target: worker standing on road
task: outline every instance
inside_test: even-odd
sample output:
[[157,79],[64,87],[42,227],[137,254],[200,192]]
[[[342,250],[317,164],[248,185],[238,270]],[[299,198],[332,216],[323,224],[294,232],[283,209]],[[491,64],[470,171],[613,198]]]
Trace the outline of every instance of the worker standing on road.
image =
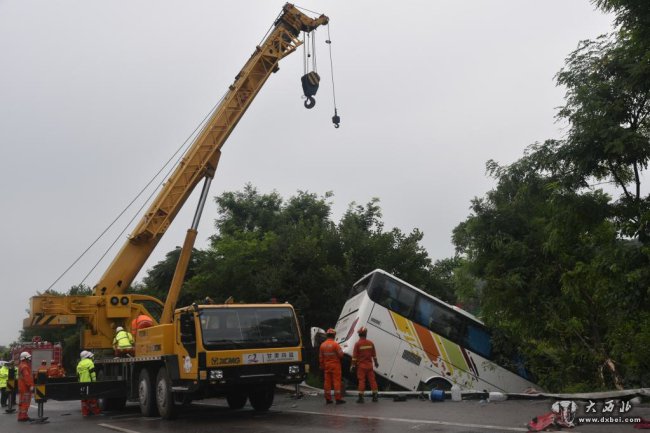
[[336,404],[342,404],[346,401],[342,399],[341,388],[341,360],[343,357],[342,349],[334,339],[336,332],[332,327],[326,331],[327,340],[321,344],[319,352],[319,362],[320,368],[324,373],[324,393],[327,405],[332,403],[331,392],[332,386],[334,389]]
[[[80,383],[95,382],[96,380],[96,376],[93,359],[94,356],[92,352],[84,350],[80,354],[81,359],[77,366],[77,373]],[[81,401],[82,416],[86,417],[90,415],[97,415],[101,413],[96,399],[86,399]]]
[[32,355],[27,352],[22,352],[19,357],[18,376],[19,403],[18,414],[18,421],[21,422],[31,421],[32,420],[28,415],[28,410],[30,406],[32,398],[32,394],[34,386],[34,379],[32,374],[31,361]]
[[153,326],[153,322],[152,318],[144,314],[140,314],[139,316],[132,320],[131,325],[131,332],[134,338],[137,338],[137,331],[140,329],[144,329]]
[[353,351],[352,364],[350,370],[352,374],[356,368],[358,383],[358,389],[359,395],[356,403],[364,403],[364,399],[363,395],[365,390],[365,383],[367,378],[372,392],[372,402],[378,402],[378,388],[375,377],[373,366],[378,368],[378,363],[375,346],[372,341],[367,339],[367,328],[361,326],[358,330],[359,339],[355,345]]
[[124,357],[133,356],[134,354],[133,346],[134,342],[133,335],[129,332],[125,331],[123,327],[119,326],[116,329],[116,334],[113,341],[113,347],[115,351],[115,356]]
[[7,387],[7,383],[9,375],[9,368],[6,361],[0,361],[0,406],[4,408],[7,406],[7,400],[8,394]]

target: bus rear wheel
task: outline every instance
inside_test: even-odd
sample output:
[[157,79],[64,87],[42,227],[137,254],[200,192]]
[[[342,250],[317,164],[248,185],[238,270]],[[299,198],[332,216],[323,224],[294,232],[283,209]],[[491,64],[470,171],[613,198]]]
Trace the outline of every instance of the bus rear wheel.
[[262,385],[252,388],[249,394],[249,399],[251,404],[255,410],[259,412],[266,411],[270,408],[273,402],[275,386],[273,384],[269,385]]

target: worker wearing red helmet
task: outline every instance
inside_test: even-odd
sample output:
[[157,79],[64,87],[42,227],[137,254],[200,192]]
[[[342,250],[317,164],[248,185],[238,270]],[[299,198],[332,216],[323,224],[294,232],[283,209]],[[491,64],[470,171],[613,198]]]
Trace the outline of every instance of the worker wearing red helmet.
[[342,399],[341,388],[341,360],[343,357],[342,349],[334,339],[337,332],[331,328],[326,331],[327,339],[321,344],[319,352],[319,362],[320,368],[324,373],[324,394],[327,405],[332,403],[331,391],[333,386],[335,396],[336,404],[342,404],[346,401]]
[[367,338],[367,328],[361,326],[357,332],[360,338],[356,343],[354,347],[352,360],[351,373],[356,369],[358,384],[358,389],[359,395],[356,403],[364,403],[364,399],[363,395],[365,390],[365,383],[367,378],[372,392],[372,402],[378,402],[378,388],[375,377],[373,366],[378,368],[378,363],[375,346],[373,342]]

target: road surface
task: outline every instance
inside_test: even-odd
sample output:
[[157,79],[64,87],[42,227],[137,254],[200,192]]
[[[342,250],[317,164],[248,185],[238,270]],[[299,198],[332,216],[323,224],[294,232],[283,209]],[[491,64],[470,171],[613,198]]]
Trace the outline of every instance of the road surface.
[[[123,412],[112,412],[84,418],[80,415],[80,402],[66,402],[48,401],[44,408],[44,415],[49,417],[48,423],[42,425],[16,422],[16,414],[8,415],[0,412],[0,432],[34,432],[40,430],[55,433],[119,432],[124,433],[191,433],[242,432],[323,433],[364,432],[383,433],[406,432],[492,433],[499,432],[527,432],[526,423],[533,417],[550,411],[552,401],[508,401],[483,404],[475,400],[456,402],[433,402],[415,399],[399,402],[384,398],[378,403],[372,403],[367,399],[365,404],[356,404],[354,396],[348,396],[346,405],[325,405],[322,397],[307,393],[302,399],[295,399],[290,393],[278,393],[271,410],[265,413],[257,413],[248,405],[240,411],[230,411],[224,399],[212,399],[196,402],[190,406],[181,408],[178,418],[172,421],[142,417],[136,404],[129,404]],[[591,424],[563,430],[576,433],[635,432],[632,424]],[[650,404],[641,404],[632,408],[625,416],[650,418]],[[32,404],[29,415],[34,418],[37,414],[36,405]]]

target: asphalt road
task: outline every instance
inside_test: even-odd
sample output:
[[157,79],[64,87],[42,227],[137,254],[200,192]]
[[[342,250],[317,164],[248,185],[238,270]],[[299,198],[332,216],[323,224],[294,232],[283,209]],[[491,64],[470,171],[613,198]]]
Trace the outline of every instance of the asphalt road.
[[[356,404],[352,396],[347,397],[348,403],[344,405],[324,405],[322,396],[306,395],[298,401],[287,394],[279,393],[271,410],[265,413],[255,413],[249,405],[238,411],[229,410],[224,399],[213,399],[197,402],[181,410],[177,420],[165,421],[159,418],[145,418],[140,415],[138,406],[129,404],[123,412],[85,418],[81,416],[79,402],[46,402],[44,413],[49,419],[47,424],[17,423],[15,414],[9,415],[0,412],[0,432],[33,432],[41,430],[53,433],[82,433],[95,432],[150,433],[279,432],[288,433],[359,432],[388,433],[412,431],[419,432],[486,433],[527,431],[525,424],[533,417],[550,411],[551,401],[510,401],[481,404],[477,401],[449,402],[433,402],[414,399],[396,403],[390,399],[381,399],[379,403]],[[591,424],[565,430],[577,433],[600,432],[636,432],[631,424]],[[650,419],[650,405],[642,404],[633,408],[626,416],[639,416]],[[34,403],[30,409],[30,416],[35,417],[37,413]]]

